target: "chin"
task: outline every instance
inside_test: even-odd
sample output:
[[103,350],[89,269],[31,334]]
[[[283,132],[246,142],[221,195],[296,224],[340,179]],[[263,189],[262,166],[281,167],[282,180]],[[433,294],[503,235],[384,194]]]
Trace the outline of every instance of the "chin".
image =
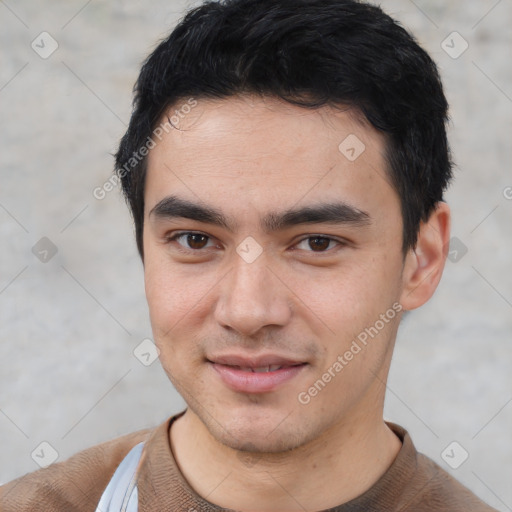
[[249,404],[247,405],[224,409],[222,413],[214,413],[215,421],[211,416],[207,417],[200,416],[201,421],[205,424],[211,435],[219,442],[233,449],[249,452],[277,453],[294,449],[307,441],[307,435],[293,413],[286,409],[277,409],[256,405]]

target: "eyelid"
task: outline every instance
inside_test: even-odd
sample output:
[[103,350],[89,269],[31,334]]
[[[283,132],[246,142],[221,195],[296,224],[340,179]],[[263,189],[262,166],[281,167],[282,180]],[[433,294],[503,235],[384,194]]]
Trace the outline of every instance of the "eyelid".
[[[350,245],[350,241],[332,236],[319,233],[312,233],[314,234],[303,235],[298,240],[293,243],[293,247],[294,247],[303,242],[313,238],[324,238],[336,243],[338,248],[344,247]],[[164,237],[166,242],[169,243],[175,241],[182,236],[189,235],[199,235],[204,236],[210,240],[216,238],[201,231],[177,231],[169,234]],[[189,249],[178,243],[180,250],[189,253],[199,253],[205,249]],[[326,254],[330,254],[337,247],[322,251],[305,251],[310,253],[319,255]]]
[[349,245],[349,241],[340,238],[322,234],[310,234],[303,237],[293,244],[294,247],[301,243],[310,239],[319,238],[329,240],[329,242],[336,242],[337,246],[327,250],[323,251],[305,251],[311,253],[320,255],[323,254],[330,254],[337,248],[343,247]]
[[[200,235],[210,239],[207,241],[211,241],[214,237],[205,233],[198,231],[177,231],[166,235],[164,237],[166,243],[174,242],[179,238],[183,236],[190,235]],[[198,253],[205,249],[191,249],[184,246],[178,243],[178,245],[182,251],[189,253]]]

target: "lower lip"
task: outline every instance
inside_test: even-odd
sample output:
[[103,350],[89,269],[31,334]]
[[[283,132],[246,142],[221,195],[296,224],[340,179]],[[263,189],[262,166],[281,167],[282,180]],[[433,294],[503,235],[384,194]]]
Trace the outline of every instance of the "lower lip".
[[286,367],[270,372],[256,372],[246,371],[230,366],[209,362],[218,373],[225,384],[234,391],[246,393],[263,393],[272,391],[295,377],[305,368],[306,364]]

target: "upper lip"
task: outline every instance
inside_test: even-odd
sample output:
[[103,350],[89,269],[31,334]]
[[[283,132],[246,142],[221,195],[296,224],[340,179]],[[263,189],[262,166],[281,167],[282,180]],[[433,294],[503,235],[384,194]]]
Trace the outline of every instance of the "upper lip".
[[218,364],[232,366],[236,366],[244,368],[260,368],[272,365],[289,366],[304,364],[304,361],[301,361],[284,356],[273,354],[266,354],[258,356],[251,356],[231,354],[225,354],[212,357],[208,357],[208,361]]

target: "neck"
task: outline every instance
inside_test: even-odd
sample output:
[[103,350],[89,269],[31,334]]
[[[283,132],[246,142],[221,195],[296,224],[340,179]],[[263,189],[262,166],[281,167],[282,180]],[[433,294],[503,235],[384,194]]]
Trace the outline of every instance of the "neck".
[[246,511],[253,510],[256,502],[259,510],[287,512],[302,510],[324,510],[347,502],[365,492],[380,478],[393,462],[401,446],[400,441],[383,421],[381,411],[379,418],[369,417],[335,425],[314,441],[289,452],[274,454],[251,454],[234,450],[218,442],[209,432],[201,421],[191,410],[187,409],[186,413],[174,422],[170,434],[171,447],[180,470],[191,487],[203,498],[224,508]]

